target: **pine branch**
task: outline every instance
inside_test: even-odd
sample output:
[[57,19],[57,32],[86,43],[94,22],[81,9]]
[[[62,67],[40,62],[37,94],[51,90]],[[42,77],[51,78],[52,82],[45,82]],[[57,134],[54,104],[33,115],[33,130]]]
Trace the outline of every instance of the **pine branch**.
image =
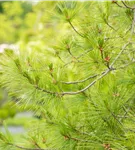
[[112,69],[107,69],[102,75],[92,82],[90,84],[84,88],[78,91],[74,92],[64,92],[60,94],[62,95],[74,95],[79,94],[85,91],[95,84],[96,82],[108,74],[111,70]]
[[[54,92],[42,89],[37,86],[36,87],[37,89],[50,94],[57,95],[63,95],[61,96],[68,95],[74,95],[79,94],[85,91],[95,84],[97,81],[101,79],[109,73],[111,71],[116,69],[114,68],[113,67],[113,66],[122,54],[126,48],[131,42],[127,42],[122,48],[122,49],[111,64],[107,70],[102,72],[101,75],[102,76],[100,76],[92,82],[87,86],[84,88],[78,91],[72,92],[73,91],[69,92],[60,92],[62,93]],[[76,84],[80,82],[84,82],[91,78],[92,77],[89,77],[81,81],[66,82],[66,84]],[[97,76],[96,74],[95,76]]]
[[[123,3],[113,0],[115,7],[111,9],[110,5],[103,4],[100,14],[98,11],[91,13],[93,7],[97,7],[100,5],[92,2],[84,7],[84,14],[82,13],[80,18],[85,27],[89,29],[89,36],[92,41],[84,40],[88,38],[80,28],[76,27],[72,21],[72,19],[76,10],[76,4],[69,2],[62,2],[58,11],[61,17],[60,19],[65,19],[75,36],[77,36],[80,40],[79,52],[74,42],[79,42],[74,39],[73,46],[71,40],[71,48],[74,47],[76,51],[76,56],[67,44],[66,50],[55,54],[50,48],[50,53],[39,49],[43,49],[43,43],[37,47],[38,45],[33,49],[28,47],[28,54],[22,51],[16,55],[9,57],[0,57],[1,65],[0,67],[2,75],[2,86],[4,86],[10,91],[13,96],[17,96],[25,105],[30,105],[30,110],[32,110],[41,116],[41,120],[39,120],[32,125],[31,136],[35,138],[29,141],[31,145],[26,145],[14,143],[7,139],[3,142],[1,147],[7,146],[12,149],[33,150],[37,150],[90,149],[104,149],[108,150],[115,149],[133,149],[135,141],[130,135],[131,134],[134,138],[134,131],[133,126],[134,122],[134,111],[132,105],[134,98],[133,92],[134,86],[133,80],[130,76],[133,72],[135,62],[134,43],[135,10],[132,5],[123,0]],[[64,74],[75,77],[77,73],[77,78],[68,81],[59,80],[65,70]],[[54,35],[54,39],[50,40],[53,30],[49,30],[46,39],[45,43],[50,45],[55,39],[56,35]],[[100,72],[95,72],[92,69],[90,75],[86,69],[88,63],[94,69],[100,67]],[[57,99],[63,96],[68,96],[63,98],[62,102],[57,102]],[[69,65],[70,72],[74,72],[70,75],[69,74],[68,69],[63,68]],[[79,75],[80,68],[84,70],[82,78],[80,73]],[[63,31],[67,34],[68,30],[65,26]],[[70,60],[62,59],[67,56],[71,57]],[[99,59],[104,66],[98,66]],[[35,38],[31,38],[29,42],[35,42]],[[68,37],[67,42],[70,46],[70,37]],[[103,52],[103,56],[101,61],[100,52]],[[83,47],[94,47],[87,50]],[[50,63],[55,65],[52,67],[47,65]],[[90,20],[85,15],[89,14]],[[39,22],[44,25],[44,20]],[[79,88],[79,82],[83,87]],[[42,148],[44,144],[46,144],[46,148]],[[61,28],[61,24],[59,25],[57,29]],[[118,84],[122,81],[125,84]],[[130,84],[131,89],[126,85]],[[127,10],[125,16],[123,12]],[[36,11],[31,15],[36,15]],[[37,135],[38,141],[35,137],[36,133]],[[64,63],[59,64],[60,60]],[[61,16],[62,12],[65,17]],[[109,74],[114,71],[113,75]],[[45,6],[41,6],[43,10]],[[121,18],[117,16],[121,14]],[[99,18],[101,16],[104,21]],[[111,20],[115,17],[115,21]],[[130,18],[130,22],[126,23]],[[41,40],[40,36],[37,40]],[[94,48],[94,52],[90,53]],[[60,56],[64,56],[61,60]],[[27,57],[29,57],[29,61],[27,61]],[[49,15],[47,19],[49,22]],[[101,42],[101,49],[99,46]],[[132,14],[134,11],[134,17]],[[53,18],[51,15],[51,21]],[[131,64],[131,67],[127,69]],[[37,72],[43,70],[43,72]],[[38,142],[40,139],[40,145]],[[109,78],[106,77],[108,74]],[[90,63],[93,60],[91,65]]]
[[[119,58],[122,54],[126,48],[131,42],[127,42],[122,48],[122,49],[111,64],[106,71],[102,72],[101,75],[102,76],[100,76],[95,80],[89,84],[89,85],[82,89],[78,91],[72,92],[73,91],[69,92],[65,92],[59,93],[46,90],[42,89],[38,87],[35,87],[38,89],[44,92],[55,95],[63,95],[61,96],[68,95],[74,95],[79,94],[85,91],[95,84],[97,81],[101,79],[109,73],[110,71],[115,70],[113,67],[113,66],[115,63]],[[69,82],[69,84],[77,84],[78,82],[78,81],[72,81],[74,82]],[[82,82],[83,81],[83,82],[87,80],[89,78],[86,79],[85,79],[81,81],[79,81],[80,82]],[[88,77],[90,78],[92,77]],[[133,22],[134,24],[134,21]],[[68,82],[67,83],[68,85]]]
[[92,86],[99,80],[105,76],[112,70],[114,69],[109,68],[111,69],[107,69],[106,72],[105,70],[103,74],[102,72],[102,75],[92,82],[87,86],[84,88],[78,91],[72,92],[74,91],[68,92],[59,92],[61,93],[57,92],[54,92],[46,90],[41,88],[36,85],[36,89],[37,89],[46,93],[56,95],[62,95],[60,96],[69,95],[74,95],[82,93],[88,89]]

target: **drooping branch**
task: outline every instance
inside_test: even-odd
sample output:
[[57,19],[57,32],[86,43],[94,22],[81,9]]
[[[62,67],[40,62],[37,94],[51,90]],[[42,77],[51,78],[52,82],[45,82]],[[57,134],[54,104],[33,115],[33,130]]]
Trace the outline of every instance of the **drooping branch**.
[[133,61],[129,63],[124,65],[117,68],[116,70],[119,69],[123,69],[128,66],[129,66],[135,63],[135,60],[133,60]]

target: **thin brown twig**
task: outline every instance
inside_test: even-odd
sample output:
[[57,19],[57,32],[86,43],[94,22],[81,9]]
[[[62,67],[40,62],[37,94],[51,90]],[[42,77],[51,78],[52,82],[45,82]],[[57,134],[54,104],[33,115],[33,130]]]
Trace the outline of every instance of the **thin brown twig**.
[[57,94],[58,96],[58,93],[57,92],[53,92],[39,87],[38,85],[34,85],[35,88],[41,91],[49,94],[56,95]]
[[112,29],[115,31],[118,31],[106,21],[105,20],[106,25],[107,25]]
[[[78,59],[82,57],[94,49],[92,48],[85,51],[85,52],[79,55],[76,59]],[[67,66],[68,65],[74,61],[69,61],[71,62],[66,62],[68,63],[64,64],[64,66],[62,66],[62,68]]]
[[76,30],[76,28],[75,28],[70,20],[68,20],[68,22],[75,32],[79,35],[84,38],[84,35],[83,35]]
[[135,9],[135,7],[128,6],[123,0],[121,1],[125,7],[131,9]]
[[131,36],[129,40],[131,40],[132,37],[134,32],[135,20],[135,9],[133,12],[134,14],[132,23],[131,28]]
[[115,3],[118,7],[122,8],[126,8],[123,6],[122,6],[116,1]]
[[16,145],[12,143],[6,143],[9,145],[20,149],[27,150],[59,150],[55,148],[56,149],[50,148],[44,148],[46,149],[40,148],[27,148],[22,146]]

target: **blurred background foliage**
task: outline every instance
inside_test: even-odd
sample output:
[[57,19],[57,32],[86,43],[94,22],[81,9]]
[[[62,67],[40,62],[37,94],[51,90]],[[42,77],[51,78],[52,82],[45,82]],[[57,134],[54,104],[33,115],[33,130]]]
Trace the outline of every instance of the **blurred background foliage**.
[[[28,44],[28,47],[34,46],[36,48],[34,49],[39,49],[41,45],[43,48],[46,40],[45,37],[50,36],[52,36],[55,25],[52,25],[52,23],[49,23],[49,19],[47,20],[48,16],[42,14],[45,14],[45,11],[53,9],[55,2],[49,2],[47,6],[45,3],[40,3],[38,4],[30,2],[16,2],[18,1],[2,2],[1,0],[0,5],[0,56],[4,55],[4,53],[9,53],[7,54],[11,55],[16,51],[18,50],[18,45],[24,50],[27,46]],[[18,101],[17,98],[12,95],[9,95],[6,89],[4,88],[0,88],[0,125],[2,125],[4,120],[6,120],[7,124],[10,126],[22,125],[21,126],[28,122],[27,119],[27,113],[17,118],[13,118],[15,115],[21,112],[28,111],[31,106],[26,107],[21,105],[22,106],[21,108],[15,105]],[[37,44],[33,43],[37,41]],[[54,26],[54,28],[51,27]],[[31,43],[29,42],[32,41]]]
[[[25,2],[12,1],[8,2],[0,2],[0,55],[3,55],[3,52],[11,54],[18,50],[18,44],[23,51],[27,48],[32,48],[39,49],[39,50],[43,48],[44,51],[45,47],[45,44],[49,44],[47,38],[49,38],[57,34],[57,30],[59,30],[61,26],[57,27],[57,19],[52,19],[50,15],[49,17],[46,12],[53,13],[51,10],[55,7],[56,3],[57,2],[48,2],[47,4],[43,2],[36,4],[38,3],[32,2]],[[8,117],[14,116],[17,111],[18,113],[18,111],[15,105],[16,100],[13,96],[9,96],[6,90],[1,88],[0,93],[0,105],[1,109],[0,112],[0,116],[1,120],[2,120]],[[55,40],[52,37],[52,41],[49,41],[49,43],[54,43]],[[7,104],[8,101],[11,101],[12,98],[12,102],[11,102]],[[54,20],[54,22],[51,21]]]

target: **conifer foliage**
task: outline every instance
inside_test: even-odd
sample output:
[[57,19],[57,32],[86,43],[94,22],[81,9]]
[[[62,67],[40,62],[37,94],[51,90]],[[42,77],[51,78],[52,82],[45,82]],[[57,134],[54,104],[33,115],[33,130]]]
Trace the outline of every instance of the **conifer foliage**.
[[[17,150],[21,149],[30,150],[135,150],[135,2],[122,1],[98,2],[68,2],[53,2],[52,7],[50,11],[45,11],[43,6],[49,4],[49,2],[42,2],[40,6],[39,24],[45,24],[44,19],[49,20],[46,28],[50,30],[54,29],[53,33],[45,34],[45,40],[39,36],[35,39],[31,39],[37,44],[34,46],[26,44],[24,49],[16,53],[4,53],[0,58],[0,73],[1,86],[7,89],[10,94],[18,99],[17,105],[20,107],[22,104],[26,106],[31,106],[31,110],[41,118],[36,122],[32,122],[25,142],[16,143],[7,131],[7,135],[0,134],[0,146],[2,150],[10,149]],[[41,48],[35,40],[44,41],[45,45]],[[39,35],[44,34],[40,32]]]

